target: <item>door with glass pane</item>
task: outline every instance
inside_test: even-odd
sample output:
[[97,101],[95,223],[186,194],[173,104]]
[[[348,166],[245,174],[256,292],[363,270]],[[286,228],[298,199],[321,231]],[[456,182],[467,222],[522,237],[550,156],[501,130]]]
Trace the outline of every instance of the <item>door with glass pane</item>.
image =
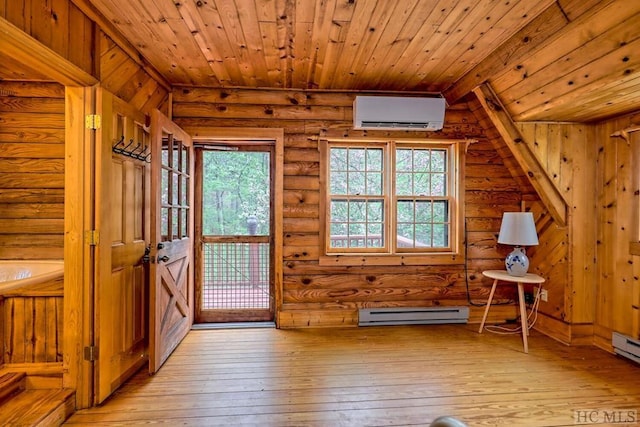
[[150,344],[149,369],[152,374],[158,370],[189,331],[193,323],[194,278],[193,265],[193,211],[192,207],[193,193],[193,146],[190,136],[157,110],[152,112],[152,139],[154,146],[152,160],[151,211],[150,296]]
[[196,236],[198,240],[196,247],[196,323],[229,322],[272,321],[274,316],[272,268],[272,164],[273,146],[240,143],[236,141],[233,145],[209,146],[196,149],[196,168],[198,172],[196,184]]

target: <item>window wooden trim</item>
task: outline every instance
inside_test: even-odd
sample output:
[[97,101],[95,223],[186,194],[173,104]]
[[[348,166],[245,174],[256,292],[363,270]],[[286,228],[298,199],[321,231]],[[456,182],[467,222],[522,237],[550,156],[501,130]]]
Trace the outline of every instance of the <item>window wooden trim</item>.
[[[464,155],[468,146],[471,141],[465,140],[402,138],[387,139],[383,138],[319,138],[320,164],[320,186],[321,190],[320,205],[320,237],[323,254],[319,258],[319,265],[353,266],[374,265],[439,265],[464,264]],[[328,209],[330,196],[329,187],[329,147],[331,143],[374,146],[381,143],[387,144],[393,141],[397,146],[406,145],[418,146],[422,145],[451,147],[452,158],[450,162],[450,167],[454,168],[453,173],[451,210],[454,217],[451,221],[451,237],[450,241],[451,249],[443,251],[437,249],[427,252],[408,251],[404,252],[393,252],[393,246],[389,246],[388,253],[374,252],[328,253],[329,237]],[[386,222],[385,227],[386,235],[391,237],[391,222]],[[393,179],[388,170],[385,179],[391,185]],[[395,207],[395,202],[387,204],[387,210]],[[388,192],[385,196],[395,200]],[[388,245],[395,244],[389,241]]]

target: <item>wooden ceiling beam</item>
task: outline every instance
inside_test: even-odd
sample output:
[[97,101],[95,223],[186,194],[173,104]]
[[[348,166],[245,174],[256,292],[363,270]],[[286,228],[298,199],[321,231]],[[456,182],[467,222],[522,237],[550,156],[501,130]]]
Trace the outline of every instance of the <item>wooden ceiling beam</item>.
[[569,24],[594,7],[601,9],[612,1],[588,0],[567,0],[553,2],[548,8],[541,12],[538,16],[516,33],[447,89],[443,93],[450,106],[470,92],[478,85],[487,81],[494,76],[497,70],[502,70],[506,67],[516,66],[518,62],[530,55],[533,50],[541,46],[550,39],[557,37],[559,32]]
[[0,51],[17,62],[38,71],[43,75],[66,86],[91,86],[99,82],[96,78],[46,46],[5,19],[0,16]]
[[567,204],[560,192],[539,162],[530,148],[525,142],[523,137],[489,84],[485,83],[477,87],[473,90],[486,113],[502,137],[518,163],[525,172],[530,182],[556,222],[561,226],[566,224],[567,210]]

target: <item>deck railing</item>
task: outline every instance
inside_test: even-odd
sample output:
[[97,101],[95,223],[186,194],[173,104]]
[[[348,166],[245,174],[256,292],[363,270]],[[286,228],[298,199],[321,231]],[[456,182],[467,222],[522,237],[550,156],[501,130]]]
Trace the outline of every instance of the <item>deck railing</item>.
[[[331,247],[334,248],[366,248],[364,247],[373,248],[384,247],[383,235],[333,235],[331,238]],[[402,236],[396,236],[396,240],[398,247],[409,248],[414,246],[414,240],[406,238]],[[415,247],[422,247],[427,246],[420,242],[415,242]]]
[[[226,243],[203,243],[204,270],[202,288],[202,303],[204,308],[213,308],[268,307],[269,299],[270,269],[270,243]],[[352,247],[382,247],[384,243],[382,235],[351,235],[347,236],[331,236],[332,247],[341,248]],[[398,236],[397,240],[399,247],[412,247],[414,241]]]

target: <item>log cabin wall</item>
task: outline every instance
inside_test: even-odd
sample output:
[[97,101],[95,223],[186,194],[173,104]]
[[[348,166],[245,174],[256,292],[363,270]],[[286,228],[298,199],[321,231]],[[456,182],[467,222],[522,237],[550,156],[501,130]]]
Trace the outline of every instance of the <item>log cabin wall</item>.
[[[357,323],[357,310],[361,307],[384,307],[450,305],[468,305],[464,265],[452,265],[339,267],[318,265],[321,254],[319,201],[320,197],[318,137],[322,131],[335,132],[356,136],[363,134],[352,130],[352,111],[353,93],[278,90],[206,89],[184,87],[173,92],[173,119],[195,137],[207,135],[208,127],[270,127],[283,128],[285,133],[284,162],[284,251],[283,306],[278,320],[281,327],[353,325]],[[469,284],[471,301],[481,303],[486,300],[491,282],[481,276],[481,270],[503,268],[503,260],[509,248],[498,247],[496,241],[503,211],[519,210],[523,199],[522,188],[535,201],[530,188],[521,186],[504,164],[502,157],[494,145],[497,132],[482,125],[471,110],[479,105],[462,102],[446,109],[445,128],[437,137],[474,138],[479,141],[471,144],[466,155],[465,202],[468,249]],[[502,319],[516,315],[514,307],[502,305],[494,314]],[[473,305],[471,321],[478,320],[481,308]],[[505,286],[503,297],[508,298],[513,296]],[[426,134],[402,132],[403,137]],[[378,136],[390,135],[379,130]]]
[[[0,259],[62,259],[64,239],[64,181],[65,119],[64,86],[53,82],[0,81]],[[25,290],[18,289],[0,296],[0,334],[3,352],[0,365],[20,365],[23,370],[31,373],[26,364],[40,371],[48,367],[54,367],[47,372],[61,372],[62,356],[63,286],[62,279]],[[30,380],[46,386],[61,386],[61,375],[44,377]]]
[[640,133],[635,132],[640,122],[640,114],[637,113],[605,121],[596,125],[597,167],[597,176],[598,232],[597,239],[598,281],[595,305],[595,343],[606,349],[611,349],[611,333],[615,331],[636,338],[640,338],[640,261],[638,248],[639,234],[639,209]]
[[40,82],[0,82],[0,259],[63,259],[64,204],[64,146],[65,124],[64,87],[56,83]]
[[[0,80],[0,259],[63,259],[64,203],[64,179],[65,123],[64,86],[53,82],[27,80],[28,76],[16,75],[26,80]],[[147,114],[156,107],[168,112],[168,89],[160,83],[137,61],[132,58],[94,25],[86,16],[69,1],[60,1],[53,4],[39,0],[22,2],[0,1],[0,15],[79,67],[100,77],[102,86]],[[98,53],[94,48],[95,33],[99,34]],[[94,56],[100,59],[96,66],[92,63]]]

